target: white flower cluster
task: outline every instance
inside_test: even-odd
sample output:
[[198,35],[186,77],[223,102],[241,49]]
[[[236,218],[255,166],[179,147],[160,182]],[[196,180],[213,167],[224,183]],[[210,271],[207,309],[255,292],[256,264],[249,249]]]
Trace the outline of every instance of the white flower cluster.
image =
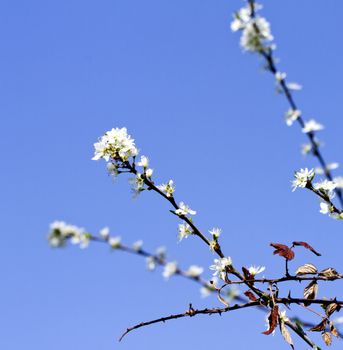
[[159,262],[160,264],[166,257],[166,248],[163,246],[156,248],[156,256],[148,256],[146,259],[146,265],[147,269],[151,271],[155,270]]
[[52,247],[63,247],[66,243],[69,238],[72,244],[79,244],[81,248],[86,248],[89,243],[90,235],[86,233],[84,229],[76,226],[68,224],[63,221],[55,221],[50,224],[50,230],[48,235],[48,239],[49,243]]
[[308,183],[312,181],[315,175],[314,171],[313,169],[309,170],[306,167],[305,169],[301,169],[300,171],[295,172],[294,177],[296,178],[292,181],[293,191],[295,191],[297,187],[304,188],[305,188]]
[[334,190],[337,188],[337,183],[334,181],[324,180],[322,181],[314,184],[314,188],[318,191],[320,192],[328,198],[328,200],[326,200],[322,199],[320,205],[320,213],[325,214],[323,215],[328,215],[334,219],[343,220],[343,213],[338,213],[334,211],[334,206],[329,202],[334,198],[335,194]]
[[131,136],[127,134],[127,128],[112,128],[111,130],[106,132],[99,140],[98,142],[94,144],[95,152],[93,160],[98,160],[102,158],[107,161],[127,161],[130,157],[134,157],[139,153],[135,145],[134,140]]
[[143,155],[142,154],[140,161],[136,164],[139,166],[143,167],[143,171],[145,175],[147,178],[151,178],[153,173],[153,169],[149,168],[149,158]]
[[[247,3],[247,5],[234,14],[234,19],[231,24],[231,30],[234,31],[242,30],[242,34],[241,36],[240,43],[243,49],[247,51],[256,52],[260,52],[266,50],[267,48],[271,49],[273,47],[271,45],[267,46],[266,43],[272,41],[273,37],[271,33],[270,26],[269,22],[264,18],[256,14],[257,11],[263,7],[258,4],[251,5]],[[254,10],[255,16],[253,16],[253,12],[250,6],[254,6]]]
[[213,276],[215,276],[219,275],[222,280],[225,280],[227,268],[231,266],[232,264],[232,259],[229,257],[225,257],[218,259],[214,259],[214,264],[210,266],[210,269],[214,271]]

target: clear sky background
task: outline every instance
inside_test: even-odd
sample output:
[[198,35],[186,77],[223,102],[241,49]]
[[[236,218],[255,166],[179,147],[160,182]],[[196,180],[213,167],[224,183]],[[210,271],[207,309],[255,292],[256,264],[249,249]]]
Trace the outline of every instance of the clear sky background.
[[[106,173],[104,163],[91,161],[94,141],[109,128],[126,126],[144,155],[149,155],[158,183],[173,178],[177,186],[176,199],[185,201],[198,211],[196,222],[205,231],[215,226],[223,228],[222,243],[226,254],[231,255],[236,265],[265,265],[268,276],[277,276],[283,268],[283,259],[273,256],[269,242],[291,243],[294,239],[308,241],[323,254],[322,259],[300,250],[292,269],[305,262],[315,263],[320,268],[333,266],[342,272],[342,224],[320,214],[317,199],[306,191],[291,192],[290,182],[294,170],[317,165],[312,158],[304,159],[299,150],[305,138],[296,124],[291,129],[284,124],[283,115],[288,107],[283,97],[276,94],[272,77],[262,71],[257,57],[240,51],[238,34],[230,33],[231,13],[242,5],[243,1],[167,0],[91,0],[45,1],[2,0],[0,7],[1,66],[0,95],[2,167],[0,174],[1,193],[0,312],[0,348],[5,350],[116,349],[207,349],[214,346],[239,350],[272,348],[287,349],[279,334],[267,337],[260,333],[265,330],[264,315],[258,311],[246,310],[217,317],[202,316],[149,327],[133,333],[119,345],[116,339],[126,327],[138,322],[186,310],[189,301],[196,307],[220,305],[216,298],[201,299],[198,286],[177,277],[164,281],[159,270],[147,273],[142,258],[111,251],[105,246],[91,246],[86,251],[73,246],[61,250],[51,250],[46,240],[49,223],[56,219],[65,220],[95,232],[107,225],[128,244],[142,238],[148,251],[166,244],[170,259],[179,261],[183,268],[195,263],[205,267],[205,277],[211,277],[208,268],[215,256],[197,239],[190,238],[178,244],[176,237],[178,220],[168,212],[169,206],[153,193],[144,193],[136,200],[132,200],[129,185],[123,175],[114,185]],[[315,118],[327,127],[320,135],[325,142],[324,155],[328,161],[342,161],[343,138],[342,97],[342,1],[270,1],[265,1],[263,14],[270,20],[278,48],[281,70],[286,71],[290,80],[303,84],[304,88],[296,97],[305,118]],[[324,283],[319,296],[333,296],[343,289],[339,281],[335,289]],[[305,319],[316,321],[312,314],[304,314]]]

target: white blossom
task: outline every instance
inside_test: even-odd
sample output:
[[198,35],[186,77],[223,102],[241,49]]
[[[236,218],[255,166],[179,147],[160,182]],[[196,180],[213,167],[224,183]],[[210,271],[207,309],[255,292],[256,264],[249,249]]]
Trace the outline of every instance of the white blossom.
[[120,247],[121,245],[121,237],[117,236],[115,237],[110,237],[108,240],[108,242],[111,247],[111,248],[116,249]]
[[333,191],[336,187],[336,183],[332,181],[326,180],[326,179],[318,183],[315,183],[314,186],[315,189],[324,191],[329,193]]
[[140,251],[142,247],[143,243],[143,241],[141,240],[137,240],[139,241],[135,241],[132,246],[135,251]]
[[79,245],[81,249],[84,249],[88,247],[90,240],[90,238],[88,234],[84,233],[75,233],[70,239],[72,244]]
[[287,74],[283,72],[277,71],[275,74],[275,78],[277,82],[280,82],[286,78]]
[[226,269],[232,265],[232,261],[230,257],[223,257],[225,258],[215,259],[214,260],[214,264],[210,266],[210,269],[214,271],[213,276],[219,275],[221,279],[225,280],[226,270]]
[[148,168],[145,173],[148,178],[152,178],[151,177],[153,173],[153,169],[149,168]]
[[155,269],[157,265],[156,260],[153,256],[150,256],[146,258],[146,265],[148,270],[151,271],[155,270]]
[[320,213],[324,214],[325,215],[330,213],[331,212],[330,207],[331,209],[331,205],[329,203],[325,202],[321,202],[320,205]]
[[169,180],[168,183],[162,184],[157,186],[158,189],[164,193],[167,197],[171,197],[175,191],[175,186],[173,180]]
[[296,178],[292,181],[293,191],[295,191],[297,187],[305,188],[307,184],[307,183],[313,179],[315,175],[314,171],[313,169],[309,170],[306,167],[305,169],[301,169],[300,171],[295,172],[294,177]]
[[176,214],[180,216],[185,216],[189,214],[191,215],[195,215],[196,213],[197,212],[193,210],[187,205],[183,202],[181,202],[179,203],[179,207],[175,212]]
[[322,130],[324,127],[323,125],[317,122],[313,119],[312,119],[308,121],[306,121],[304,126],[302,130],[303,133],[308,133]]
[[289,90],[298,91],[302,89],[302,85],[299,84],[295,82],[289,82],[288,84],[287,82],[287,87]]
[[286,112],[285,116],[285,120],[287,125],[290,126],[301,116],[301,111],[296,109],[290,109]]
[[262,50],[264,47],[264,43],[273,40],[273,37],[270,30],[270,24],[265,18],[257,16],[249,21],[245,26],[243,30],[240,42],[241,45],[246,51],[250,51],[254,52]]
[[341,188],[342,190],[343,186],[343,177],[341,176],[337,177],[336,177],[332,180],[335,182],[336,186],[336,188]]
[[129,179],[129,182],[132,186],[132,190],[134,194],[134,197],[138,196],[144,189],[144,178],[142,173],[137,172],[135,177]]
[[200,293],[202,298],[207,298],[205,297],[211,296],[209,295],[213,292],[212,291],[210,288],[204,286],[200,288]]
[[162,246],[161,246],[157,248],[156,251],[156,255],[157,255],[162,258],[164,258],[166,255],[166,247]]
[[286,310],[281,310],[283,311],[279,311],[279,315],[280,319],[284,322],[288,322],[289,320],[289,319],[286,314]]
[[305,155],[309,154],[312,150],[312,144],[310,143],[305,143],[307,144],[302,144],[301,147],[301,152],[304,156]]
[[222,231],[220,228],[214,227],[215,228],[211,228],[213,229],[208,232],[213,236],[213,238],[217,240],[220,236]]
[[145,157],[147,156],[142,155],[140,161],[136,164],[139,166],[144,167],[142,168],[147,168],[149,165],[149,161],[148,157]]
[[[326,166],[326,170],[329,171],[335,170],[335,169],[339,168],[339,163],[335,162],[331,162],[333,163],[328,163]],[[315,168],[315,170],[316,174],[320,174],[321,175],[325,173],[322,167],[319,167]]]
[[265,267],[263,266],[250,266],[248,270],[251,275],[254,276],[258,274],[263,272],[265,269]]
[[54,247],[59,247],[64,246],[67,239],[71,239],[73,244],[80,244],[80,247],[85,248],[88,244],[89,239],[83,228],[77,227],[78,226],[68,224],[63,221],[55,221],[50,224],[50,229],[48,237],[49,244]]
[[183,238],[186,238],[193,233],[191,226],[186,223],[183,223],[178,225],[178,238],[180,242]]
[[108,239],[109,235],[110,232],[109,227],[103,227],[105,228],[101,229],[99,233],[102,238],[106,240]]
[[109,161],[106,165],[108,173],[109,173],[109,175],[113,176],[114,179],[118,174],[118,166],[114,163],[110,162]]
[[164,268],[163,272],[162,274],[165,279],[168,279],[177,272],[177,263],[175,260],[174,262],[170,262],[165,265]]
[[234,19],[231,23],[231,30],[234,32],[244,28],[251,18],[251,9],[249,5],[246,6],[242,8],[237,12],[233,15]]
[[203,272],[205,270],[201,267],[196,265],[191,265],[185,272],[187,276],[197,278],[195,277],[199,277]]
[[127,161],[130,157],[134,157],[139,153],[135,145],[134,140],[131,136],[127,134],[127,128],[114,128],[108,131],[100,138],[98,142],[94,144],[95,152],[93,160],[98,160],[102,158],[108,162],[110,159],[114,161],[120,160],[121,161]]

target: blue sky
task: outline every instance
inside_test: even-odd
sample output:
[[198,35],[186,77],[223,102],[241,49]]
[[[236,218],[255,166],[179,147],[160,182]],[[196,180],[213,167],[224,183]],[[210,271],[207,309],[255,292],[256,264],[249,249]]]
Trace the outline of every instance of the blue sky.
[[[169,206],[151,192],[133,201],[124,175],[114,185],[106,173],[104,163],[91,161],[93,142],[109,128],[126,126],[143,154],[149,155],[158,182],[174,179],[177,187],[176,198],[188,203],[198,211],[196,222],[205,231],[217,225],[223,229],[222,243],[226,254],[231,255],[237,266],[255,264],[267,266],[266,274],[277,276],[283,267],[282,260],[272,255],[269,242],[291,243],[294,239],[308,241],[324,255],[321,259],[301,251],[292,268],[306,262],[316,263],[320,268],[333,266],[341,271],[342,224],[319,214],[317,199],[305,191],[291,192],[290,181],[295,168],[316,166],[314,159],[304,159],[298,150],[305,138],[296,125],[288,129],[282,117],[288,107],[284,99],[276,94],[272,77],[262,71],[257,57],[240,51],[238,35],[230,32],[231,13],[242,5],[242,1],[167,0],[81,1],[3,0],[0,5],[1,65],[1,144],[3,151],[1,178],[2,247],[0,257],[1,287],[0,347],[7,350],[32,349],[169,349],[194,347],[204,349],[219,343],[235,349],[287,347],[278,335],[271,337],[260,335],[265,327],[263,315],[257,311],[247,310],[218,317],[200,317],[149,327],[132,334],[121,344],[115,341],[126,326],[145,320],[185,310],[189,302],[198,307],[219,305],[216,299],[201,299],[197,286],[176,277],[165,283],[160,272],[148,273],[141,259],[93,245],[83,252],[76,247],[53,251],[45,241],[49,223],[56,219],[68,221],[94,232],[107,225],[128,244],[143,238],[145,247],[152,250],[161,245],[167,245],[169,257],[186,267],[192,263],[209,266],[214,256],[198,240],[191,238],[178,244],[176,238],[178,220],[168,212]],[[278,48],[281,70],[286,71],[290,79],[303,84],[304,88],[296,97],[305,118],[313,117],[327,126],[320,136],[325,142],[324,154],[328,161],[342,161],[342,47],[340,38],[343,3],[339,1],[265,1],[263,14],[270,20]],[[342,286],[334,288],[324,284],[320,296],[334,296]]]

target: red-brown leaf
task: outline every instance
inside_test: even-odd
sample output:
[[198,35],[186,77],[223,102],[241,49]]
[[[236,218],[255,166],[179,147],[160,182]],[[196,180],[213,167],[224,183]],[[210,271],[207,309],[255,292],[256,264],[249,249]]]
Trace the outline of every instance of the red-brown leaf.
[[291,260],[294,259],[295,255],[292,249],[286,245],[278,243],[271,243],[270,245],[275,248],[275,251],[272,253],[275,255],[279,255],[283,257],[287,260]]
[[272,309],[268,317],[269,327],[268,331],[262,332],[262,334],[269,335],[274,331],[278,323],[278,319],[279,309],[277,305],[275,305]]
[[302,246],[307,249],[314,253],[315,255],[320,256],[322,255],[318,252],[311,246],[307,243],[302,241],[295,241],[294,243],[293,241],[293,246]]
[[249,270],[247,269],[248,268],[242,267],[242,269],[244,276],[246,280],[253,280],[254,278],[254,276],[250,274]]
[[249,290],[245,292],[244,291],[244,295],[248,297],[251,301],[256,301],[257,299],[255,295]]

